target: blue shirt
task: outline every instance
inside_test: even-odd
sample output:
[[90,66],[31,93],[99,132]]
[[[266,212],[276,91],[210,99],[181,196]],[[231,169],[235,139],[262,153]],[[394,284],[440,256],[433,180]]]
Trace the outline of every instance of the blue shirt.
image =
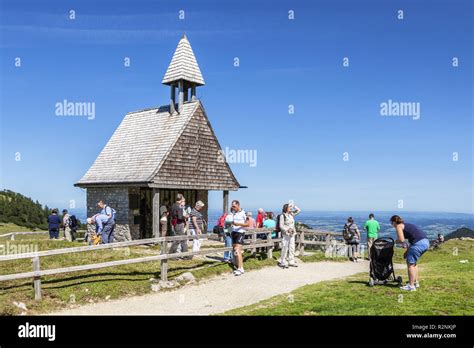
[[266,228],[275,228],[276,226],[276,221],[272,219],[265,219],[263,222],[263,227]]
[[426,233],[413,224],[408,223],[404,223],[404,228],[403,230],[404,238],[408,240],[410,244],[413,244],[423,239],[426,239],[427,237]]
[[48,226],[49,230],[59,230],[59,228],[61,221],[58,215],[54,214],[52,214],[47,218]]
[[113,218],[113,212],[111,207],[107,205],[106,204],[102,210],[101,210],[100,214],[107,215],[108,217],[108,221],[111,221]]
[[112,215],[112,211],[110,207],[106,205],[101,211],[100,214],[107,215]]
[[107,223],[109,221],[109,217],[107,215],[103,214],[100,214],[95,217],[96,231],[96,233],[99,234],[101,233],[103,229],[103,225]]

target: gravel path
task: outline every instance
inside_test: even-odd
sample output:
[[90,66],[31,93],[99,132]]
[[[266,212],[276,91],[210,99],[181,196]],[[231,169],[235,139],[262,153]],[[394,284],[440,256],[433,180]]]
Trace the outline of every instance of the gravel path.
[[221,313],[228,310],[252,304],[279,294],[290,292],[298,287],[322,281],[340,278],[362,272],[368,272],[369,266],[368,261],[358,263],[346,262],[331,262],[299,263],[299,268],[282,269],[278,267],[266,267],[262,269],[250,271],[239,277],[234,277],[231,273],[215,277],[192,285],[188,285],[171,291],[161,292],[100,303],[86,305],[54,313],[51,315],[207,315]]

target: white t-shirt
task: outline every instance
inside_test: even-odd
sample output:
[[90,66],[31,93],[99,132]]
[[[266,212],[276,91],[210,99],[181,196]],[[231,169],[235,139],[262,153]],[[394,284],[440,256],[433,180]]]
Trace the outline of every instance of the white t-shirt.
[[[245,223],[247,218],[245,211],[243,209],[238,212],[233,213],[233,221],[239,223]],[[247,230],[244,227],[240,226],[233,226],[233,232],[236,232],[243,233]]]

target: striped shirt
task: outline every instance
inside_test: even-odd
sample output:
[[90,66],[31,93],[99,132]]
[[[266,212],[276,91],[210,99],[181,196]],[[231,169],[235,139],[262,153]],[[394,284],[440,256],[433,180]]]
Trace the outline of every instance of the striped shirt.
[[203,227],[203,216],[199,211],[194,208],[193,208],[190,214],[189,224],[189,228],[192,229],[196,230],[197,229],[193,222],[193,219],[191,218],[195,217],[198,226],[201,230]]

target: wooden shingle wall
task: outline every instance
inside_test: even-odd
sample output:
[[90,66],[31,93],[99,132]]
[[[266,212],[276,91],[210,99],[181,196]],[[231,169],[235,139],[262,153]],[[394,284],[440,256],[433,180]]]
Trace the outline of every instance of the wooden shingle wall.
[[153,181],[155,185],[161,188],[188,188],[212,190],[235,190],[239,188],[239,184],[233,175],[226,163],[219,144],[211,129],[210,124],[201,106],[199,106],[194,113],[181,135],[157,173]]

